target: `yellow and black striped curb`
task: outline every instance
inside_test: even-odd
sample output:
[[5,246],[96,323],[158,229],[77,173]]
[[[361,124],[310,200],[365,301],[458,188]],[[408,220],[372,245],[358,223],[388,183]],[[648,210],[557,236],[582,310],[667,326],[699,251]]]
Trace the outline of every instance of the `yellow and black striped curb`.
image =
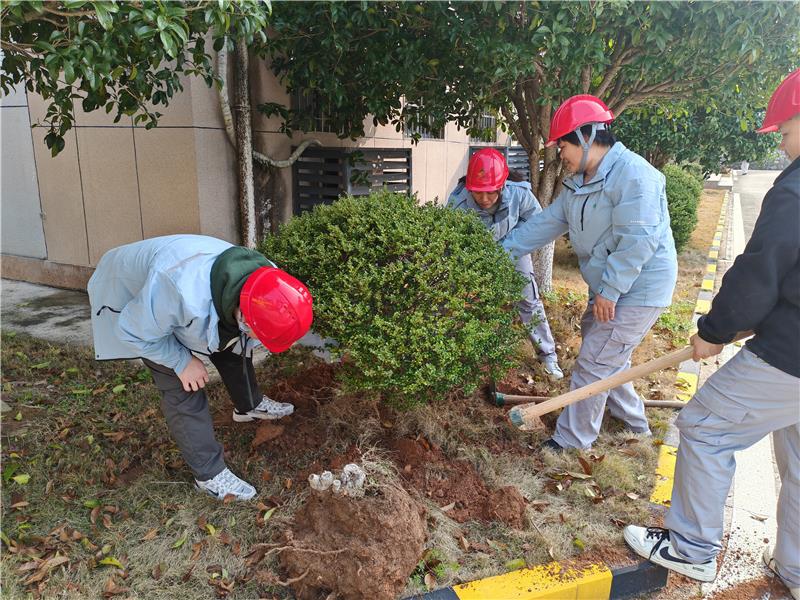
[[[713,240],[707,256],[706,271],[703,278],[694,309],[693,320],[693,329],[696,330],[697,321],[703,315],[708,313],[711,307],[711,301],[713,297],[721,243],[730,201],[730,192],[726,192]],[[654,504],[669,506],[672,493],[677,447],[665,444],[660,446],[658,462],[656,472],[656,482],[650,500]],[[700,363],[688,360],[679,364],[676,385],[679,389],[676,395],[676,399],[685,403],[693,397],[697,390],[700,371]]]
[[411,597],[406,600],[622,600],[660,589],[666,585],[668,570],[646,561],[635,565],[613,569],[598,564],[580,568],[564,568],[557,562],[513,571],[504,574]]

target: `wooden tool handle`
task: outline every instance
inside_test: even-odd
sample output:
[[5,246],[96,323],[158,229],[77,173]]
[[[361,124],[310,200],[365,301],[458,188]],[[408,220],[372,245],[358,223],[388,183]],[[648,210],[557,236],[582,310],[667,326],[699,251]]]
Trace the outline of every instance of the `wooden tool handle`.
[[693,358],[693,346],[687,346],[661,357],[636,366],[585,386],[553,398],[540,404],[533,404],[518,406],[509,411],[509,419],[518,427],[524,424],[529,424],[536,418],[542,415],[598,394],[654,372],[677,365],[684,361]]
[[[618,373],[612,376],[553,398],[540,404],[535,404],[516,406],[509,411],[508,416],[512,423],[518,427],[524,425],[531,425],[533,420],[542,415],[582,400],[654,372],[677,365],[686,360],[693,359],[693,346],[689,345],[682,349],[674,351],[666,355]],[[738,341],[753,335],[753,331],[745,331],[738,334],[730,343]]]

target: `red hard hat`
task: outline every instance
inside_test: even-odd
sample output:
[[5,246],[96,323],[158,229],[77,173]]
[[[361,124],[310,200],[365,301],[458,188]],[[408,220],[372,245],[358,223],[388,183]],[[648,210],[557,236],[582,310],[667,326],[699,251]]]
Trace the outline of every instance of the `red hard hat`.
[[545,145],[549,147],[555,145],[560,138],[589,123],[610,123],[614,118],[613,113],[603,101],[597,97],[590,95],[585,94],[572,96],[561,104],[555,112],[551,121],[549,138]]
[[502,188],[508,176],[509,170],[503,154],[492,148],[483,148],[471,156],[468,165],[466,180],[466,189],[470,191],[483,192],[492,192]]
[[247,279],[240,293],[240,309],[247,324],[261,343],[272,353],[278,353],[286,350],[307,333],[313,320],[312,297],[304,284],[281,269],[265,266],[254,271]]
[[772,95],[768,105],[765,117],[761,128],[756,131],[759,133],[767,133],[777,131],[780,124],[800,113],[800,69],[797,69],[788,76],[776,89]]

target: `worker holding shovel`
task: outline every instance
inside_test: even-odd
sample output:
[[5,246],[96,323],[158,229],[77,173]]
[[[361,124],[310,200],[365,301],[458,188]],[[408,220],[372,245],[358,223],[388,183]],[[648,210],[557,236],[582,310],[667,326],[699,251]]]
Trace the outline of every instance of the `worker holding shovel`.
[[103,256],[88,284],[95,351],[97,360],[141,358],[150,370],[161,395],[161,407],[171,434],[194,475],[197,489],[221,500],[230,495],[239,500],[253,499],[257,490],[226,468],[222,446],[216,441],[204,386],[208,381],[207,369],[195,353],[210,356],[234,404],[233,420],[237,422],[282,418],[294,412],[291,404],[276,402],[259,392],[252,361],[252,348],[260,343],[273,353],[285,351],[308,331],[312,320],[312,298],[303,283],[276,267],[261,254],[212,237],[193,235],[175,235],[153,238],[112,249]]
[[782,137],[781,147],[792,162],[777,178],[765,197],[751,237],[744,250],[725,275],[709,313],[698,320],[698,333],[691,338],[695,361],[714,356],[741,331],[752,330],[756,333],[746,346],[707,380],[675,420],[680,435],[671,505],[665,520],[666,528],[629,526],[624,529],[625,540],[637,554],[676,572],[704,582],[716,578],[716,556],[721,548],[725,503],[735,471],[734,452],[746,449],[772,432],[776,460],[782,483],[777,508],[778,531],[775,547],[766,546],[762,560],[784,581],[794,599],[800,599],[800,72],[798,68],[776,89],[769,103],[761,132],[779,132]]
[[[478,216],[497,241],[501,241],[516,227],[543,210],[531,190],[530,184],[517,177],[518,181],[511,181],[506,160],[500,152],[490,147],[478,151],[470,157],[466,177],[459,181],[448,202],[448,207],[473,212]],[[528,281],[523,290],[523,298],[518,304],[519,314],[523,323],[527,325],[535,319],[530,335],[539,359],[549,376],[557,380],[563,378],[563,373],[558,363],[555,342],[550,329],[534,276],[532,262],[529,254],[525,253],[516,259],[516,270]]]
[[[600,99],[589,95],[579,95],[568,99],[555,111],[551,122],[548,146],[558,145],[564,167],[573,174],[565,179],[563,190],[549,206],[517,227],[503,240],[502,245],[516,258],[551,242],[566,232],[578,257],[582,275],[589,288],[589,304],[581,320],[582,345],[572,370],[571,389],[579,388],[627,369],[633,351],[671,300],[677,276],[677,261],[668,212],[664,176],[644,159],[617,142],[608,127],[614,115]],[[650,434],[642,401],[630,382],[565,408],[559,417],[554,435],[542,446],[558,452],[568,448],[588,449],[598,436],[606,403],[615,418],[622,420],[631,432]]]

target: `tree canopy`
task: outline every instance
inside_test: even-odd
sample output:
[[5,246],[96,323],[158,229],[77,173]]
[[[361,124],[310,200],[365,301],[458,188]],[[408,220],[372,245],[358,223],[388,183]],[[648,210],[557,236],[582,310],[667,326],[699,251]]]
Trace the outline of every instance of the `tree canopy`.
[[775,152],[778,145],[775,135],[755,133],[763,117],[763,112],[748,110],[747,104],[740,104],[738,113],[730,109],[738,107],[720,107],[704,106],[694,107],[644,106],[629,110],[619,118],[614,127],[615,133],[623,139],[628,147],[643,156],[659,169],[670,161],[699,163],[705,173],[716,172],[722,167],[729,166],[746,159],[751,162],[761,161]]
[[127,114],[147,128],[155,127],[160,115],[155,108],[167,105],[176,92],[182,90],[181,74],[200,76],[211,86],[215,79],[207,40],[219,51],[228,36],[248,43],[266,40],[265,30],[270,9],[270,0],[235,0],[172,2],[149,0],[130,2],[70,0],[55,1],[35,0],[8,0],[3,3],[0,15],[3,24],[0,44],[3,54],[0,86],[6,95],[16,84],[23,83],[29,91],[39,93],[48,103],[45,125],[49,128],[45,141],[55,156],[64,146],[64,135],[74,124],[74,103],[78,103],[86,113],[102,108],[108,113],[116,111],[115,122]]
[[[556,148],[543,148],[553,111],[566,97],[587,92],[603,98],[617,115],[644,103],[715,97],[721,102],[737,90],[770,89],[800,61],[800,4],[755,1],[737,2],[640,2],[624,0],[611,2],[498,2],[282,3],[276,6],[272,24],[275,32],[263,50],[274,70],[291,92],[307,94],[323,102],[329,122],[343,135],[360,136],[364,119],[371,114],[378,123],[394,123],[398,128],[422,124],[436,129],[449,120],[476,131],[480,116],[488,112],[496,114],[528,153],[533,189],[542,204],[549,204],[563,175]],[[261,108],[269,114],[282,114],[287,128],[309,128],[306,115],[272,103]],[[545,289],[549,286],[549,255],[537,260],[537,273]]]

